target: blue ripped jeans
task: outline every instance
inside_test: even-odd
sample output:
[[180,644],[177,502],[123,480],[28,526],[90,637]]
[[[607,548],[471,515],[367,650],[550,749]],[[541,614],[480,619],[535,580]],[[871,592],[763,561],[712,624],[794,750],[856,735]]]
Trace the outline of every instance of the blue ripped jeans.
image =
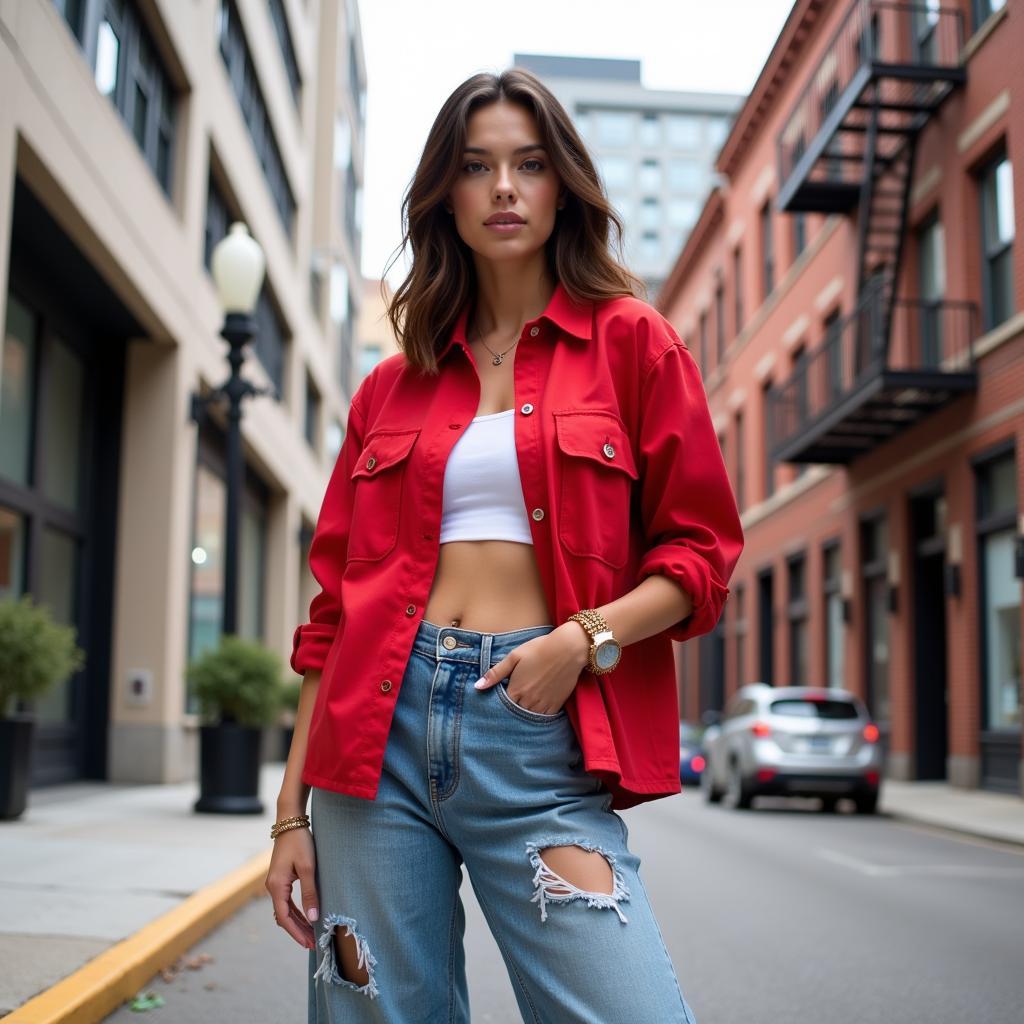
[[[551,624],[493,634],[421,621],[397,699],[377,797],[373,801],[314,787],[310,797],[320,911],[316,948],[309,953],[308,1016],[309,1024],[466,1024],[470,1019],[463,941],[465,918],[460,892],[463,860],[476,896],[503,957],[523,1020],[542,1024],[694,1024],[639,874],[639,858],[627,848],[628,830],[601,781],[583,770],[581,749],[565,710],[549,716],[521,708],[507,694],[507,678],[487,690],[474,690],[475,680],[519,645],[554,628]],[[612,870],[611,892],[581,889],[549,868],[542,859],[545,848],[569,845],[603,854]],[[353,937],[367,984],[343,978],[334,933]]]

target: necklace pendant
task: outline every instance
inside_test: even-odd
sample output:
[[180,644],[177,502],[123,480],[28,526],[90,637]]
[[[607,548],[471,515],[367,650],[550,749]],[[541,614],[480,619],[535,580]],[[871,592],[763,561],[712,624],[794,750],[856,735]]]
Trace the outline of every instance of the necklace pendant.
[[503,360],[503,353],[495,356],[492,360],[493,365],[500,365]]

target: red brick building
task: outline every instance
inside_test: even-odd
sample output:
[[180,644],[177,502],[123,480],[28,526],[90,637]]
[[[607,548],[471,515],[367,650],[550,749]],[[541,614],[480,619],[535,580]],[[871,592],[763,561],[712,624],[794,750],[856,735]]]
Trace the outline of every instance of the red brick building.
[[746,543],[718,629],[681,652],[684,717],[723,706],[741,683],[842,685],[865,698],[883,733],[890,778],[947,780],[955,785],[1021,792],[1021,585],[1024,574],[1024,259],[1016,244],[1024,134],[1024,6],[997,0],[914,2],[798,0],[716,160],[720,180],[656,301],[697,357],[745,525]]

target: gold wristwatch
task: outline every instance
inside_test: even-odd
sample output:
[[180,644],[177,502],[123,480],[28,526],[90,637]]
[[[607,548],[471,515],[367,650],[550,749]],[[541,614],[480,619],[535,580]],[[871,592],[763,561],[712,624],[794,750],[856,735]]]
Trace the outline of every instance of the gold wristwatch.
[[611,629],[601,614],[594,609],[583,609],[568,616],[567,621],[575,621],[585,629],[591,640],[588,667],[591,672],[598,675],[607,673],[616,667],[621,657],[621,645],[614,637]]

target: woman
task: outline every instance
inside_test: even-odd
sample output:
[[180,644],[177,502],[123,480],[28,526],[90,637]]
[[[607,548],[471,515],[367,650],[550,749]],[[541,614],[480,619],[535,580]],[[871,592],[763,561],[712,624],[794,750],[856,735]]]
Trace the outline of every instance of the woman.
[[[714,628],[743,540],[697,367],[669,323],[631,290],[637,280],[608,254],[609,224],[622,231],[588,155],[562,106],[533,74],[517,69],[471,77],[447,99],[433,126],[403,209],[414,261],[388,312],[403,351],[377,365],[353,395],[345,440],[329,484],[309,554],[321,590],[296,634],[291,664],[305,679],[279,803],[268,883],[278,924],[310,950],[309,1021],[468,1022],[463,946],[462,862],[505,961],[524,1021],[693,1024],[628,844],[628,829],[616,810],[679,791],[678,708],[672,644]],[[302,911],[290,897],[299,879]]]

